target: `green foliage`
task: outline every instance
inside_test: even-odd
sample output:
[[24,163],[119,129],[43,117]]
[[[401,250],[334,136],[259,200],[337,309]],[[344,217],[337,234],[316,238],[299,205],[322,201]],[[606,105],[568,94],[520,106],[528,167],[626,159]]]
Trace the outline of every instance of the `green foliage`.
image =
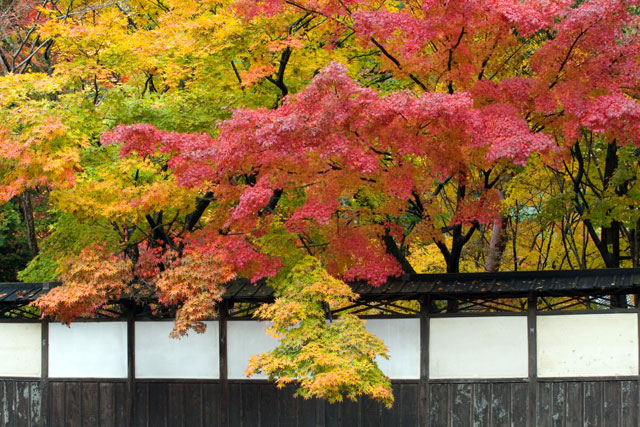
[[366,330],[363,320],[354,315],[346,313],[336,320],[327,319],[327,313],[349,303],[355,296],[348,285],[330,276],[314,257],[307,256],[295,259],[294,263],[269,281],[276,294],[275,303],[262,306],[257,313],[258,317],[271,322],[269,333],[280,340],[277,348],[252,358],[246,374],[262,373],[267,375],[280,386],[296,381],[300,384],[297,394],[305,398],[317,397],[324,398],[331,402],[340,401],[345,397],[355,401],[360,395],[367,395],[382,401],[390,408],[394,399],[390,391],[390,380],[378,368],[375,358],[379,356],[388,357],[386,347],[380,339]]
[[28,263],[32,256],[31,252],[29,251],[22,224],[21,214],[17,205],[13,202],[9,202],[0,206],[0,280],[5,282],[16,281],[18,272]]
[[64,263],[71,258],[80,254],[83,249],[94,244],[98,243],[114,252],[118,251],[120,247],[118,236],[111,225],[98,217],[90,221],[81,221],[75,216],[67,213],[57,212],[53,223],[49,228],[49,234],[41,243],[39,255],[30,262],[25,269],[19,273],[18,278],[23,281],[56,281],[64,267]]

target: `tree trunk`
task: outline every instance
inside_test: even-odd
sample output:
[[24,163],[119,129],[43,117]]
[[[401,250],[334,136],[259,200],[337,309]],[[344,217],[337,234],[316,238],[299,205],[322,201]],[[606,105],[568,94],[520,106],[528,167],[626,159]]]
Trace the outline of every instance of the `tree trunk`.
[[[604,259],[607,268],[620,268],[620,222],[612,219],[610,227],[603,227],[601,231],[601,243],[609,256]],[[618,158],[616,141],[612,141],[607,147],[607,151],[605,161],[605,169],[603,179],[604,188],[607,189],[609,186],[618,166]],[[611,295],[611,308],[627,308],[627,299],[626,295]],[[615,192],[619,195],[626,192],[624,188],[617,188]]]
[[[446,273],[459,273],[460,269],[460,260],[463,247],[466,242],[462,239],[462,225],[456,225],[452,232],[452,243],[450,251],[447,254],[443,253],[446,263]],[[456,313],[459,309],[459,300],[447,300],[447,312]]]
[[24,191],[20,197],[20,207],[23,215],[26,235],[27,244],[33,256],[33,257],[37,256],[39,251],[36,237],[34,215],[29,191]]
[[502,215],[500,218],[494,221],[487,254],[484,267],[486,272],[494,272],[499,271],[502,257],[506,247],[505,230],[506,230],[507,218]]
[[640,218],[636,224],[635,228],[630,231],[630,247],[632,263],[632,267],[636,268],[640,267]]

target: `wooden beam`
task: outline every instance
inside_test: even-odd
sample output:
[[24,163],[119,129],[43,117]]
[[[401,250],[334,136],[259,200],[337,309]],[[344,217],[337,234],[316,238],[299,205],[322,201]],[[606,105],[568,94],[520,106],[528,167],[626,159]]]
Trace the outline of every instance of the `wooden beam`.
[[135,400],[136,392],[135,369],[135,308],[136,310],[135,302],[130,301],[127,307],[127,357],[128,363],[127,384],[126,417],[128,427],[133,427],[135,418]]
[[219,356],[220,380],[219,423],[220,427],[229,427],[229,390],[227,369],[228,365],[227,352],[227,324],[228,310],[226,301],[220,302],[218,315],[219,327]]
[[429,424],[429,408],[430,402],[429,397],[429,342],[430,322],[429,311],[431,303],[431,296],[426,296],[420,300],[420,380],[419,385],[418,408],[419,413],[418,417],[420,425],[425,426]]
[[49,364],[49,322],[45,317],[41,322],[41,378],[40,382],[41,386],[41,414],[42,425],[45,426],[49,425],[49,378],[48,374]]
[[528,408],[527,425],[533,427],[537,427],[537,391],[538,386],[537,377],[537,296],[534,292],[530,292],[528,296],[527,326],[528,344]]

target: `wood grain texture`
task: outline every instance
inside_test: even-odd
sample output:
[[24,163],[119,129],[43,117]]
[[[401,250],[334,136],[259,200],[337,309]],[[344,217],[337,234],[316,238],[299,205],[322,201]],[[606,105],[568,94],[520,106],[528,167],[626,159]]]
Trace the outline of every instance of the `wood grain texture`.
[[[523,426],[529,422],[529,385],[525,382],[453,382],[429,383],[428,424],[420,421],[420,381],[393,383],[395,403],[391,410],[368,398],[331,404],[317,399],[307,400],[294,396],[295,387],[278,388],[267,382],[234,381],[229,383],[229,425],[244,427],[321,427],[330,426],[377,427],[418,426],[437,427],[472,426],[476,427]],[[88,381],[50,381],[47,395],[42,393],[40,381],[0,380],[0,425],[9,427],[66,426],[84,426],[117,427],[126,426],[127,381],[92,380]],[[640,389],[638,380],[591,380],[539,381],[536,387],[536,426],[547,427],[591,426],[598,427],[640,425]],[[134,401],[134,426],[149,427],[220,427],[220,383],[213,381],[138,381]],[[49,422],[43,425],[41,413],[43,399],[49,414]]]

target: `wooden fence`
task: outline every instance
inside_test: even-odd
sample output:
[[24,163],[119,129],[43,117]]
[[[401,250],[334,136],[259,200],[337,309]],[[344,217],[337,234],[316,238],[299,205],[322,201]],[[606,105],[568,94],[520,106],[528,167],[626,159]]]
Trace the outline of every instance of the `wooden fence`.
[[240,379],[250,354],[269,349],[274,343],[263,336],[264,324],[255,321],[223,319],[210,323],[207,333],[177,341],[168,339],[169,321],[145,320],[98,321],[72,324],[71,328],[45,322],[5,321],[0,326],[0,424],[6,426],[195,426],[364,426],[640,426],[640,364],[639,309],[574,312],[537,312],[534,304],[529,311],[520,313],[430,314],[423,310],[419,317],[372,319],[367,325],[388,343],[391,357],[379,365],[392,379],[396,401],[390,410],[369,399],[330,404],[321,400],[294,398],[294,388],[279,389],[264,379]]

